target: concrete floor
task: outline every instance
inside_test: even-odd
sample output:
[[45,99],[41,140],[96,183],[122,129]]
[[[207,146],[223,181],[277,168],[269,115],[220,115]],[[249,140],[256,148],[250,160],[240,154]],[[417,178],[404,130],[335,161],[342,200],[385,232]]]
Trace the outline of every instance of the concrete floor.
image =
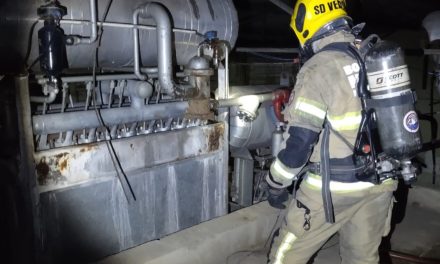
[[[225,264],[263,264],[267,262],[268,242],[269,235],[282,217],[277,217],[281,212],[269,207],[267,203],[261,203],[256,205],[182,231],[160,240],[151,242],[104,259],[100,263],[143,263],[154,264],[158,263]],[[440,192],[428,184],[419,184],[411,189],[403,188],[396,194],[398,202],[395,206],[394,218],[395,228],[392,234],[390,242],[392,250],[423,257],[440,259]],[[340,264],[338,239],[336,235],[326,243],[315,259],[314,264]],[[393,261],[392,264],[407,264],[403,262]]]

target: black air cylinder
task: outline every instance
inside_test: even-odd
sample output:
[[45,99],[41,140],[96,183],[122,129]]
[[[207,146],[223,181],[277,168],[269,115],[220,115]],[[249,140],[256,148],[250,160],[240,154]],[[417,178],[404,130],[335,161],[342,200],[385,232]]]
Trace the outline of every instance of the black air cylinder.
[[407,66],[404,60],[404,55],[402,50],[397,44],[386,41],[381,41],[374,46],[366,55],[365,61],[369,86],[372,102],[372,108],[374,108],[381,145],[384,152],[395,159],[401,160],[411,158],[421,147],[420,127],[418,117],[414,107],[415,100],[412,92],[410,88],[410,78]]
[[37,13],[40,18],[44,20],[44,25],[38,32],[39,53],[40,67],[43,72],[51,79],[55,79],[59,77],[63,69],[67,68],[67,60],[65,38],[64,30],[60,26],[60,21],[67,13],[67,9],[56,1],[53,1],[45,5],[41,6],[37,9]]
[[39,44],[40,62],[41,69],[47,76],[54,77],[59,77],[63,69],[67,67],[66,51],[65,46],[64,33],[63,29],[58,26],[55,22],[45,21],[45,26],[38,31]]

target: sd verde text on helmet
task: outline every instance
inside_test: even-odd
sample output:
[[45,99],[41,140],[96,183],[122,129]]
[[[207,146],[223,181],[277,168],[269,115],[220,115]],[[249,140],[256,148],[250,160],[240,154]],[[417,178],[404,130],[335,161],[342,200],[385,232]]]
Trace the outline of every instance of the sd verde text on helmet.
[[351,19],[347,14],[345,10],[346,4],[346,0],[298,0],[295,6],[290,25],[294,31],[302,47],[316,40],[331,34],[336,31],[346,28],[349,30],[349,24],[351,24]]

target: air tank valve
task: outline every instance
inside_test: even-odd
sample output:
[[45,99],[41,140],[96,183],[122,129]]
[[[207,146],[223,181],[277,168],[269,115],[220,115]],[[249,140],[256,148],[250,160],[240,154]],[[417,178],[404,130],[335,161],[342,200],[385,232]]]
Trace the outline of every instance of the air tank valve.
[[60,26],[60,21],[67,13],[67,8],[59,4],[58,1],[53,1],[48,4],[39,7],[37,11],[38,16],[44,21],[44,26],[38,31],[40,67],[43,72],[49,79],[53,83],[57,83],[63,69],[67,68],[67,60],[65,42],[65,35],[63,30]]

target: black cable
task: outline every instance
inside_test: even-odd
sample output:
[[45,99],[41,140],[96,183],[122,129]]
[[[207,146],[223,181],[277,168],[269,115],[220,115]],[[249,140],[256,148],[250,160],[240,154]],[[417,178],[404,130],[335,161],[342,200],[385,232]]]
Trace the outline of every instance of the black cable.
[[[118,157],[113,145],[111,133],[109,127],[105,125],[105,123],[99,110],[97,107],[95,91],[96,87],[96,70],[98,62],[99,48],[101,44],[103,32],[103,27],[100,27],[100,30],[94,53],[94,57],[92,75],[93,76],[92,81],[93,89],[92,98],[96,115],[98,120],[100,124],[106,131],[110,139],[105,141],[108,150],[114,167],[122,187],[128,203],[130,202],[128,193],[130,192],[134,200],[136,201],[136,197],[133,189],[125,172],[122,167],[121,163]],[[109,0],[106,7],[103,17],[102,21],[105,21],[111,6],[113,0]],[[124,180],[126,182],[128,189],[125,187]]]
[[32,66],[28,66],[28,62],[32,48],[32,39],[36,24],[37,25],[39,21],[38,18],[32,25],[30,29],[29,35],[28,38],[28,42],[27,49],[24,61],[25,62],[25,66],[27,69],[32,68],[33,65],[39,60],[40,56],[30,65]]
[[264,247],[265,248],[267,248],[268,243],[273,236],[274,233],[281,215],[281,213],[283,210],[284,209],[279,209],[279,210],[276,221],[275,222],[268,237],[265,242]]
[[30,65],[25,68],[27,69],[25,70],[30,71],[35,64],[40,61],[40,60],[42,56],[43,55],[39,55]]

